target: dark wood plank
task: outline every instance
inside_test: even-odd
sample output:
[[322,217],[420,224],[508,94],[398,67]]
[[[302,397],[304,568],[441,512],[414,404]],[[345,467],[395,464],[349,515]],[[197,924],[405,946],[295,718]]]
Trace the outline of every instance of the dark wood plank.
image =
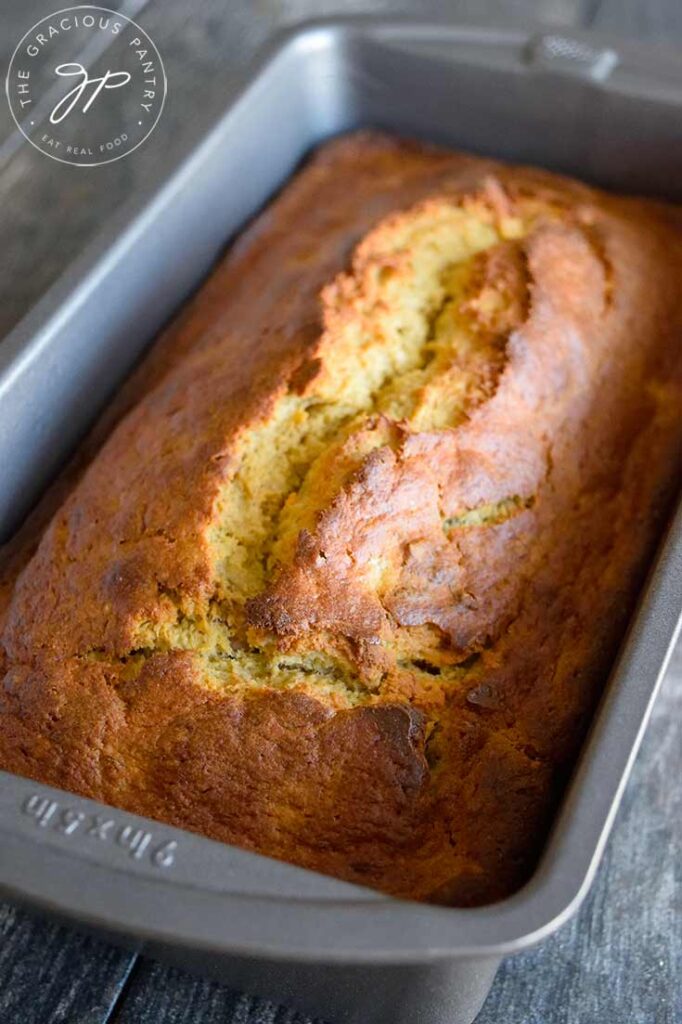
[[0,1024],[101,1024],[106,1021],[124,985],[135,958],[134,954],[124,952],[102,942],[4,904],[0,904]]
[[288,23],[322,15],[367,13],[378,14],[406,13],[422,19],[437,17],[474,21],[479,23],[504,24],[537,21],[548,24],[570,26],[584,23],[590,8],[591,0],[259,0],[258,11],[267,11],[280,20]]
[[323,1024],[322,1020],[314,1022],[296,1012],[230,989],[217,983],[192,977],[182,971],[140,958],[137,963],[123,999],[116,1008],[107,1024],[200,1024]]
[[614,37],[625,36],[674,43],[682,38],[682,3],[678,0],[597,0],[594,11],[590,20],[593,27],[602,31],[613,33]]

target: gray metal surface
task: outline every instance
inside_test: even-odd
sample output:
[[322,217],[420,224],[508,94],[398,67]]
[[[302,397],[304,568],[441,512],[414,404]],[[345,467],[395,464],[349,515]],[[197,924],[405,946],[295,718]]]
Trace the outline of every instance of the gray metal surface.
[[[371,12],[388,15],[410,10],[420,17],[447,17],[499,25],[539,18],[552,26],[576,23],[593,5],[595,0],[201,0],[190,4],[183,0],[105,0],[104,6],[125,12],[147,30],[162,52],[170,84],[166,108],[150,145],[139,148],[134,157],[84,173],[48,160],[25,144],[12,121],[7,103],[0,101],[0,235],[9,242],[0,279],[0,337],[4,336],[33,305],[130,196],[137,195],[158,172],[159,167],[169,168],[194,132],[214,122],[224,108],[257,48],[279,28],[315,15]],[[6,69],[13,47],[30,26],[56,8],[67,5],[67,0],[3,0],[0,39],[0,65]]]
[[[5,831],[0,866],[7,892],[47,908],[176,952],[186,962],[200,948],[201,964],[246,986],[283,997],[295,992],[298,1003],[348,1009],[347,1020],[408,1021],[469,1020],[488,989],[497,957],[543,936],[573,911],[591,878],[653,699],[662,659],[676,626],[681,574],[679,528],[640,613],[540,870],[525,892],[497,907],[465,912],[400,904],[278,865],[291,881],[290,899],[255,896],[248,856],[185,834],[167,840],[171,831],[113,812],[112,840],[98,846],[91,819],[98,811],[76,798],[47,794],[34,785],[7,779],[0,825]],[[344,32],[324,28],[298,38],[286,49],[140,218],[128,210],[133,225],[112,247],[110,234],[86,257],[60,292],[58,287],[12,340],[5,398],[23,397],[48,388],[50,373],[40,376],[48,354],[53,354],[52,374],[85,330],[93,365],[115,352],[120,361],[106,371],[108,388],[157,325],[120,316],[122,302],[106,306],[108,333],[96,316],[104,284],[110,296],[126,297],[150,253],[144,244],[161,221],[169,237],[188,238],[180,201],[191,195],[213,212],[211,231],[197,206],[196,266],[214,254],[221,229],[224,238],[287,173],[302,151],[324,134],[367,121],[487,151],[571,170],[584,159],[592,177],[606,184],[662,190],[664,179],[646,171],[656,155],[675,156],[670,112],[681,101],[675,63],[662,50],[655,63],[635,47],[620,52],[618,65],[607,77],[593,75],[591,55],[600,60],[601,41],[581,38],[580,66],[552,68],[550,47],[530,46],[527,34],[354,26]],[[50,455],[65,418],[71,417],[75,434],[105,395],[88,379],[91,407],[83,403],[84,386],[68,370],[65,395],[59,392],[45,421],[44,450]],[[215,225],[215,201],[226,175],[237,172],[241,144],[266,157],[267,174]],[[185,277],[168,281],[162,251],[144,283],[160,321],[193,282]],[[553,115],[540,84],[568,111],[596,112],[585,121],[594,134],[589,148],[581,135],[546,136]],[[254,138],[258,106],[285,93],[295,130]],[[9,480],[8,511],[49,473],[37,445],[28,461],[34,479]],[[219,883],[215,888],[204,885],[206,849],[216,847]],[[623,139],[635,133],[640,143],[627,167],[616,158]],[[151,834],[139,857],[128,848],[138,831]],[[599,118],[609,118],[609,142],[599,141]],[[168,865],[159,851],[170,841],[178,844]],[[82,280],[78,302],[66,301],[76,280]],[[189,870],[190,881],[172,874],[176,863]],[[428,81],[428,104],[416,87]],[[59,805],[44,820],[51,799]],[[452,115],[453,94],[462,106]],[[276,963],[295,956],[299,964]]]

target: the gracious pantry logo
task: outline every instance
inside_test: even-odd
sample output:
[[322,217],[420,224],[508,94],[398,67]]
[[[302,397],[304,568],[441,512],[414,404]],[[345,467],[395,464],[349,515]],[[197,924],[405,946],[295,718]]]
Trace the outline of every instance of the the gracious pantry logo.
[[160,54],[149,36],[134,22],[120,13],[101,7],[86,5],[63,9],[47,16],[29,30],[16,47],[7,72],[6,91],[11,111],[19,129],[33,146],[56,160],[84,167],[101,165],[121,158],[139,147],[154,129],[162,112],[166,91],[166,78]]

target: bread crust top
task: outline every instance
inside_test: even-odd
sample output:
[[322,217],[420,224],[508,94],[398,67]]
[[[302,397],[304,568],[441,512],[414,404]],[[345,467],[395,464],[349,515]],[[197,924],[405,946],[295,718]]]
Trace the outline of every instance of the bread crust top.
[[223,840],[406,897],[467,905],[503,897],[528,877],[652,553],[679,466],[682,230],[678,210],[648,202],[616,198],[556,176],[362,132],[325,145],[243,235],[161,341],[132,386],[136,403],[118,422],[86,469],[77,473],[30,557],[8,551],[2,637],[4,676],[0,708],[0,766]]

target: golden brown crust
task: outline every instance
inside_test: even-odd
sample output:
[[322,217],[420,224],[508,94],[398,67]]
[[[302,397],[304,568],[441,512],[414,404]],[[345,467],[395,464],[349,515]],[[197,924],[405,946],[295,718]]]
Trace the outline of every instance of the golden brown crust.
[[[611,198],[563,178],[361,133],[325,146],[243,236],[149,358],[117,408],[128,411],[85,471],[73,470],[65,497],[33,553],[32,541],[12,545],[5,570],[4,683],[0,699],[0,766],[286,860],[405,896],[467,905],[504,896],[527,877],[650,557],[679,465],[682,230],[678,211],[648,203]],[[116,416],[111,414],[95,436],[97,445]]]

